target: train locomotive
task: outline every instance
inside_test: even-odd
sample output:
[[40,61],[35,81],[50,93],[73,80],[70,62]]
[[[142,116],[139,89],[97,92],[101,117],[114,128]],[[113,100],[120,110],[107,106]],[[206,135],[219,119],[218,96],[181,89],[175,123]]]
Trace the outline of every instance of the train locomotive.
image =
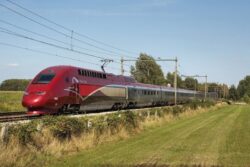
[[[34,79],[28,85],[24,93],[22,101],[22,105],[27,108],[29,114],[51,114],[67,112],[85,112],[103,110],[115,110],[120,109],[142,107],[166,105],[174,104],[174,89],[170,87],[138,83],[131,77],[117,75],[71,66],[53,66],[45,69],[38,73]],[[200,99],[204,99],[204,93],[190,90],[178,89],[177,93],[178,99],[177,103],[184,103],[195,98]],[[208,98],[216,98],[216,94],[208,93]]]

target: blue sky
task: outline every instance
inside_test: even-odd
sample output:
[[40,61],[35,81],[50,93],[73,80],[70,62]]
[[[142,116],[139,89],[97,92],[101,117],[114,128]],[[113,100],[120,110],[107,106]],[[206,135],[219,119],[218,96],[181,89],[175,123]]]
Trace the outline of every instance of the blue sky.
[[[15,2],[59,24],[95,39],[129,51],[134,53],[128,53],[108,47],[79,36],[73,33],[73,37],[110,51],[115,52],[111,53],[86,45],[75,40],[72,40],[73,49],[102,57],[115,59],[117,63],[112,63],[108,65],[107,71],[117,74],[121,74],[119,70],[120,66],[118,62],[122,54],[126,59],[128,55],[136,58],[141,51],[155,57],[168,58],[178,57],[179,61],[179,73],[187,75],[192,75],[196,74],[203,75],[207,74],[209,82],[214,82],[225,83],[229,85],[236,84],[247,75],[250,74],[250,9],[250,1],[246,0],[125,0],[88,0],[90,1],[82,0],[45,0],[41,1],[29,0],[15,0]],[[0,55],[1,59],[0,64],[0,82],[6,79],[13,78],[32,78],[41,70],[46,67],[54,65],[71,65],[100,70],[100,66],[89,63],[101,64],[100,59],[60,49],[25,39],[13,36],[0,32],[0,43],[2,42],[47,52],[61,56],[82,60],[82,62],[32,52],[25,50],[0,45]],[[0,27],[23,35],[59,45],[67,48],[71,48],[71,39],[43,27],[0,6],[0,20],[5,21],[38,33],[43,34],[61,41],[67,44],[58,43],[15,28],[0,21]],[[32,15],[4,0],[0,3],[13,9],[43,24],[51,27],[70,36],[71,32],[58,27]],[[175,70],[173,62],[162,62],[160,63],[165,73]],[[129,65],[134,64],[131,62],[124,67],[129,71]],[[81,48],[90,49],[95,51],[87,51]],[[199,80],[204,83],[204,78]]]

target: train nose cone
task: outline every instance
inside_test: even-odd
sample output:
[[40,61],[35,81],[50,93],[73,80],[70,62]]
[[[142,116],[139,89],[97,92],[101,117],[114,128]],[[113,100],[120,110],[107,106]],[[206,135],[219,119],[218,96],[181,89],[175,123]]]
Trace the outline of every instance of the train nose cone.
[[42,96],[30,95],[26,95],[28,96],[24,96],[23,99],[23,103],[22,103],[24,107],[29,107],[27,108],[34,107],[38,107],[43,106],[43,98]]

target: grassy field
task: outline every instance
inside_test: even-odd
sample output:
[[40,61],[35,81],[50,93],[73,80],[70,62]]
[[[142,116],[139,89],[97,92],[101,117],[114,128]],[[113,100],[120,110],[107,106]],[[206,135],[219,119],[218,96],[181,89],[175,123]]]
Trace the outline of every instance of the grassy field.
[[51,157],[41,158],[44,163],[48,166],[101,166],[99,165],[108,166],[135,165],[150,166],[153,164],[159,165],[164,164],[176,166],[186,165],[190,166],[194,165],[209,166],[250,166],[250,105],[240,106],[232,105],[208,112],[202,113],[193,117],[184,118],[168,123],[162,124],[161,126],[147,129],[141,133],[130,138],[116,142],[112,142],[97,146],[98,147],[85,150],[73,155],[56,158]]
[[0,91],[0,112],[4,112],[8,111],[12,112],[21,111],[25,111],[26,109],[22,107],[21,100],[22,100],[23,92],[21,91]]

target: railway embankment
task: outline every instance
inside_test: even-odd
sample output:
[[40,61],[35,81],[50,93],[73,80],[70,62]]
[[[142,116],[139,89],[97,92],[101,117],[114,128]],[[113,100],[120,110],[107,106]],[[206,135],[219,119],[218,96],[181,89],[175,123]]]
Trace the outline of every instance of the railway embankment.
[[76,152],[94,147],[98,145],[113,141],[122,140],[130,137],[146,129],[173,121],[186,118],[184,117],[191,117],[203,112],[207,112],[211,110],[211,108],[220,107],[221,104],[214,106],[214,102],[192,102],[182,106],[162,107],[147,109],[143,109],[139,111],[129,110],[125,112],[117,112],[107,115],[79,117],[57,116],[48,116],[22,124],[10,124],[0,125],[1,134],[0,135],[1,140],[0,143],[0,158],[1,166],[31,166],[35,165],[35,159],[39,159],[40,156],[51,155],[59,157],[66,154],[73,154]]

